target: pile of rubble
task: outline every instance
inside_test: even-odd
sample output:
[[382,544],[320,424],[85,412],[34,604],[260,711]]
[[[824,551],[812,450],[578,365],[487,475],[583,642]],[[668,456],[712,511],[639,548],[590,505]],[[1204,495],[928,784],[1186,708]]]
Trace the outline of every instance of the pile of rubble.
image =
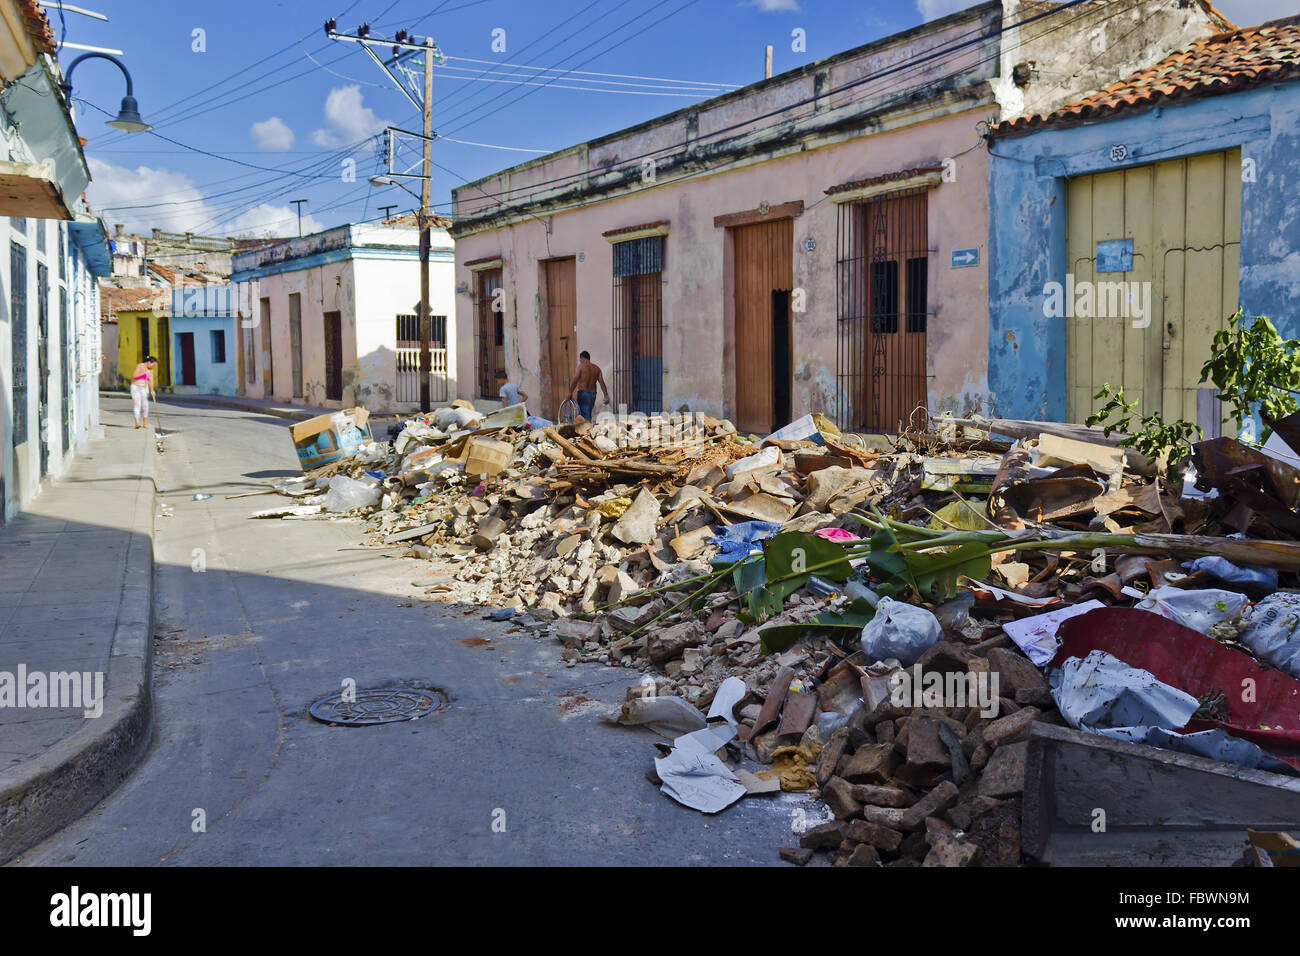
[[[644,671],[617,719],[650,724],[675,699],[661,733],[677,737],[651,777],[679,802],[713,813],[744,795],[816,791],[834,815],[781,853],[795,863],[828,849],[840,865],[1018,865],[1020,805],[1031,724],[1054,724],[1201,753],[1232,753],[1248,765],[1294,773],[1300,762],[1274,759],[1269,739],[1252,739],[1247,718],[1212,708],[1195,675],[1163,670],[1128,647],[1089,638],[1089,611],[1160,616],[1179,631],[1170,640],[1208,639],[1236,660],[1300,673],[1300,596],[1287,592],[1300,568],[1300,463],[1288,445],[1261,450],[1225,437],[1197,444],[1185,480],[1090,428],[1056,423],[937,419],[930,430],[886,442],[842,434],[820,416],[808,416],[765,438],[741,436],[730,422],[697,414],[615,416],[556,426],[513,406],[486,416],[461,403],[404,423],[389,442],[373,442],[276,489],[297,501],[258,516],[305,517],[363,513],[371,541],[431,562],[430,596],[494,609],[489,615],[559,639],[566,662],[602,662]],[[1300,719],[1293,715],[1273,731],[1300,745]],[[1284,421],[1276,433],[1300,444],[1293,421]]]

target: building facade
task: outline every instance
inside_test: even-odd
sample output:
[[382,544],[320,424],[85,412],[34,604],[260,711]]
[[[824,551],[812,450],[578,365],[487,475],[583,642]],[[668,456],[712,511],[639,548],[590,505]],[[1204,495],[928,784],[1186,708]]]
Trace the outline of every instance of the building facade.
[[930,410],[978,408],[988,401],[988,155],[981,135],[990,122],[1053,108],[1159,58],[1180,44],[1222,29],[1226,22],[1206,4],[1164,0],[1122,0],[1065,7],[1008,1],[984,4],[604,137],[508,169],[454,190],[458,332],[457,374],[463,396],[494,397],[497,367],[539,399],[539,412],[554,417],[582,349],[604,368],[617,404],[646,412],[685,407],[732,417],[743,430],[764,432],[817,411],[856,431],[896,431]]
[[38,5],[28,0],[3,0],[0,4],[0,147],[0,516],[8,520],[38,493],[44,478],[60,476],[99,423],[98,382],[100,367],[98,276],[108,274],[111,264],[104,225],[90,213],[81,195],[90,177],[67,103],[61,90],[52,29]]
[[[419,229],[403,225],[350,224],[233,256],[231,281],[236,289],[236,369],[240,394],[328,408],[362,405],[374,413],[410,412],[419,408],[420,392],[418,307],[420,299]],[[445,228],[433,229],[430,259],[432,369],[431,399],[442,403],[457,394],[455,371],[447,366],[447,354],[454,354],[456,334],[453,321],[453,243]]]
[[170,332],[171,380],[173,394],[237,395],[236,359],[235,310],[233,304],[233,287],[227,283],[185,285],[171,290]]
[[1051,112],[1002,124],[992,131],[990,193],[990,383],[997,415],[1081,422],[1099,403],[1093,397],[1104,384],[1120,387],[1142,412],[1199,423],[1207,436],[1218,435],[1222,416],[1212,385],[1199,381],[1214,336],[1236,310],[1270,317],[1284,337],[1300,337],[1296,303],[1300,284],[1300,17],[1205,38],[1087,98]]

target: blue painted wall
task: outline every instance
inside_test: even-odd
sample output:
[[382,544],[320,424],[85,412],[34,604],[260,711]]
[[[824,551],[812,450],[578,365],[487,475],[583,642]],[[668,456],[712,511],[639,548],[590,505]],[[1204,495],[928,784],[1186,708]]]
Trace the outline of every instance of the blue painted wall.
[[[1066,319],[1045,317],[1043,288],[1048,281],[1066,282],[1066,184],[1069,177],[1148,164],[1177,157],[1241,147],[1243,159],[1242,210],[1239,300],[1248,315],[1269,315],[1284,337],[1300,337],[1300,81],[1210,97],[1079,126],[1047,129],[993,139],[990,166],[989,304],[990,308],[989,381],[995,416],[1063,421],[1066,414]],[[1111,146],[1124,144],[1128,154],[1122,162],[1113,162]]]
[[[193,317],[174,315],[170,319],[172,338],[171,354],[173,391],[178,394],[236,395],[236,351],[238,344],[235,334],[235,323],[233,317],[207,316]],[[195,360],[195,387],[182,386],[182,358],[180,337],[182,333],[193,333]],[[214,330],[225,331],[225,363],[214,363],[210,334]]]

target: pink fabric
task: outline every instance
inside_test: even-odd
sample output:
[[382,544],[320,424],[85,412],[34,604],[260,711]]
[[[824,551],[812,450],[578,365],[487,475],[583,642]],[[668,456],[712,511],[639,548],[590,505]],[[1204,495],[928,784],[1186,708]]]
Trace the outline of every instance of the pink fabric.
[[822,528],[814,532],[815,535],[829,541],[838,542],[844,542],[861,540],[859,536],[841,528]]

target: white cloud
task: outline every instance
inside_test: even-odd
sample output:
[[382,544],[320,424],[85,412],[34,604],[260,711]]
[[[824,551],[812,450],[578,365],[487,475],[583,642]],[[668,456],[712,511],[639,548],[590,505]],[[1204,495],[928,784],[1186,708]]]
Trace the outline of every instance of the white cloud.
[[924,21],[928,22],[958,11],[963,10],[975,5],[971,0],[916,0],[916,7]]
[[[230,236],[260,238],[266,236],[293,236],[297,234],[298,226],[297,213],[294,208],[287,205],[279,206],[263,203],[245,211],[232,221],[223,226],[222,233]],[[320,231],[325,228],[308,213],[304,210],[302,221],[302,231],[304,235]]]
[[294,140],[294,134],[291,128],[278,116],[272,116],[265,120],[254,122],[250,128],[250,136],[260,150],[276,152],[288,151],[292,148]]
[[[87,193],[93,209],[102,215],[110,226],[121,222],[130,233],[149,235],[155,227],[170,232],[196,232],[204,235],[261,237],[267,235],[288,236],[297,235],[297,214],[293,206],[264,203],[245,209],[236,204],[219,206],[204,199],[201,190],[183,173],[143,166],[132,168],[116,166],[90,156],[87,161],[93,178]],[[324,226],[304,210],[302,225],[304,233],[320,231]]]
[[377,117],[374,111],[364,105],[361,91],[358,84],[332,89],[326,98],[324,111],[327,128],[317,129],[313,135],[313,142],[317,145],[328,148],[336,148],[350,145],[376,133],[388,125],[386,121]]
[[1296,0],[1216,0],[1215,6],[1226,17],[1235,24],[1242,27],[1253,26],[1272,20],[1293,16],[1297,13]]
[[741,6],[752,6],[765,13],[786,12],[800,12],[799,0],[742,0]]

